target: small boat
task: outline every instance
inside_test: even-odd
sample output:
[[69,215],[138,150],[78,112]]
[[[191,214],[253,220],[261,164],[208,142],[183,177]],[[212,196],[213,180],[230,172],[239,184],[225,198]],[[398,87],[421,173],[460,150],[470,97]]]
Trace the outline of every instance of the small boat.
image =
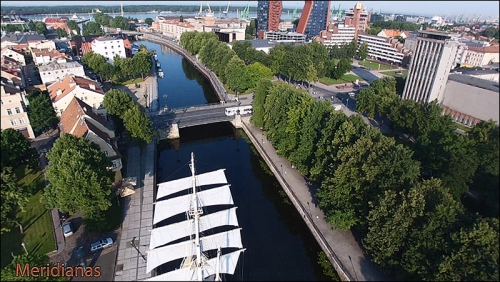
[[162,67],[161,66],[159,62],[156,62],[157,69],[158,68]]
[[[153,225],[179,214],[185,214],[186,219],[181,221],[152,229],[147,258],[146,273],[150,272],[166,263],[182,259],[179,267],[145,280],[150,281],[222,281],[221,274],[234,274],[241,253],[245,251],[242,244],[241,235],[231,191],[225,175],[225,169],[221,169],[196,175],[194,163],[194,156],[192,152],[190,164],[191,176],[158,184],[157,201],[154,206]],[[229,206],[234,206],[214,212],[208,212],[206,208],[212,206]],[[222,226],[231,227],[228,231],[208,231]],[[234,250],[222,254],[221,248],[230,248]],[[182,191],[187,191],[184,195],[171,197],[178,194]],[[180,242],[179,239],[190,237]],[[207,233],[211,235],[203,236],[203,233]]]
[[158,68],[157,72],[159,77],[162,78],[164,77],[164,74],[161,68]]

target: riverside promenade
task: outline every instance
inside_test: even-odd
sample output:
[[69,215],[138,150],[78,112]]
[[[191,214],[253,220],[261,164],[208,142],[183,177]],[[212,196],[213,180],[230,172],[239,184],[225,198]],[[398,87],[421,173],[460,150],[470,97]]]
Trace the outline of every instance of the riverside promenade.
[[[325,219],[323,213],[317,205],[317,201],[310,189],[306,179],[294,168],[288,160],[279,156],[273,146],[267,140],[261,129],[251,124],[248,117],[242,117],[243,129],[246,133],[291,200],[295,207],[303,216],[304,220],[334,267],[342,280],[347,281],[388,281],[390,278],[383,274],[363,250],[350,231],[334,230],[331,225]],[[178,45],[157,35],[146,34],[143,39],[150,40],[167,45],[187,58],[208,78],[217,92],[223,89],[222,84],[212,72],[201,64],[195,57],[190,55]],[[231,100],[233,95],[227,95]]]

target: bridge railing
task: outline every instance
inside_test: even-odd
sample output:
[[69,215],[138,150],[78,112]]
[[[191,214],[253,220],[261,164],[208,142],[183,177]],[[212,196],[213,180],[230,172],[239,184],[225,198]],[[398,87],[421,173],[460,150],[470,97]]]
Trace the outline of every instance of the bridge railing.
[[234,116],[225,116],[223,117],[213,118],[205,119],[189,122],[182,122],[182,119],[178,124],[179,128],[183,128],[193,126],[202,125],[212,123],[222,122],[226,121],[230,121],[234,119]]

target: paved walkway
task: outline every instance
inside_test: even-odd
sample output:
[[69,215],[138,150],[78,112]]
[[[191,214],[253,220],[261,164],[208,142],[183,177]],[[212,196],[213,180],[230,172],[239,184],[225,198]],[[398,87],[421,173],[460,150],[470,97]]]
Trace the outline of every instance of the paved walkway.
[[[155,140],[141,149],[137,146],[129,146],[127,158],[127,173],[126,177],[137,177],[137,184],[135,188],[135,193],[127,197],[124,202],[124,210],[122,226],[122,230],[119,242],[116,268],[114,281],[131,281],[142,280],[151,277],[151,273],[146,273],[146,261],[142,258],[141,254],[146,256],[146,252],[149,248],[150,232],[152,228],[153,208],[153,191],[155,183],[155,170],[156,148]],[[131,243],[134,239],[135,246],[139,249],[140,253],[133,247]]]
[[289,196],[299,212],[303,214],[306,222],[310,228],[313,234],[318,240],[321,246],[329,256],[330,260],[335,267],[337,263],[341,265],[337,269],[340,275],[344,272],[349,280],[364,281],[383,281],[388,279],[367,256],[353,236],[351,231],[333,230],[331,225],[325,221],[323,213],[317,205],[317,200],[308,187],[307,181],[296,169],[292,168],[291,163],[287,160],[277,155],[276,151],[268,141],[262,130],[254,126],[250,123],[248,118],[242,118],[245,130],[265,160],[272,162],[269,166],[280,182],[290,189],[291,197]]

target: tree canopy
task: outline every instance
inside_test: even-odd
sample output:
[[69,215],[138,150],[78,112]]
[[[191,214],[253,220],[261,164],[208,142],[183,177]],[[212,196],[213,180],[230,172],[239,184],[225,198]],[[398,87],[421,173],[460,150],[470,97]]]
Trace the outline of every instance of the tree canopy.
[[18,165],[23,164],[27,164],[34,168],[38,163],[38,154],[35,148],[31,148],[30,142],[18,131],[11,128],[0,131],[1,147],[1,163],[2,167]]
[[105,95],[103,102],[104,107],[106,108],[109,114],[115,115],[121,118],[127,110],[135,106],[135,103],[132,97],[128,94],[120,90],[116,89],[110,89]]
[[122,116],[125,127],[132,137],[138,140],[143,141],[147,143],[151,142],[152,138],[153,138],[154,134],[152,130],[152,123],[148,116],[145,113],[141,112],[138,105],[127,110]]
[[34,91],[30,94],[26,96],[29,102],[27,109],[28,115],[33,131],[38,134],[47,129],[52,128],[60,121],[56,114],[52,105],[52,103],[48,94],[46,91],[41,92],[39,91]]
[[85,139],[68,134],[63,134],[55,143],[52,148],[47,154],[47,158],[51,164],[46,167],[46,176],[50,184],[45,187],[43,198],[48,207],[55,208],[72,213],[81,210],[84,216],[90,218],[99,213],[108,209],[111,205],[109,198],[111,191],[111,187],[114,175],[108,168],[112,167],[112,163],[99,148],[96,144]]
[[30,194],[26,186],[18,184],[18,180],[13,172],[12,167],[2,165],[1,178],[1,214],[0,212],[2,225],[1,228],[1,233],[10,231],[12,225],[15,219],[15,213],[18,211],[23,209],[28,201]]

